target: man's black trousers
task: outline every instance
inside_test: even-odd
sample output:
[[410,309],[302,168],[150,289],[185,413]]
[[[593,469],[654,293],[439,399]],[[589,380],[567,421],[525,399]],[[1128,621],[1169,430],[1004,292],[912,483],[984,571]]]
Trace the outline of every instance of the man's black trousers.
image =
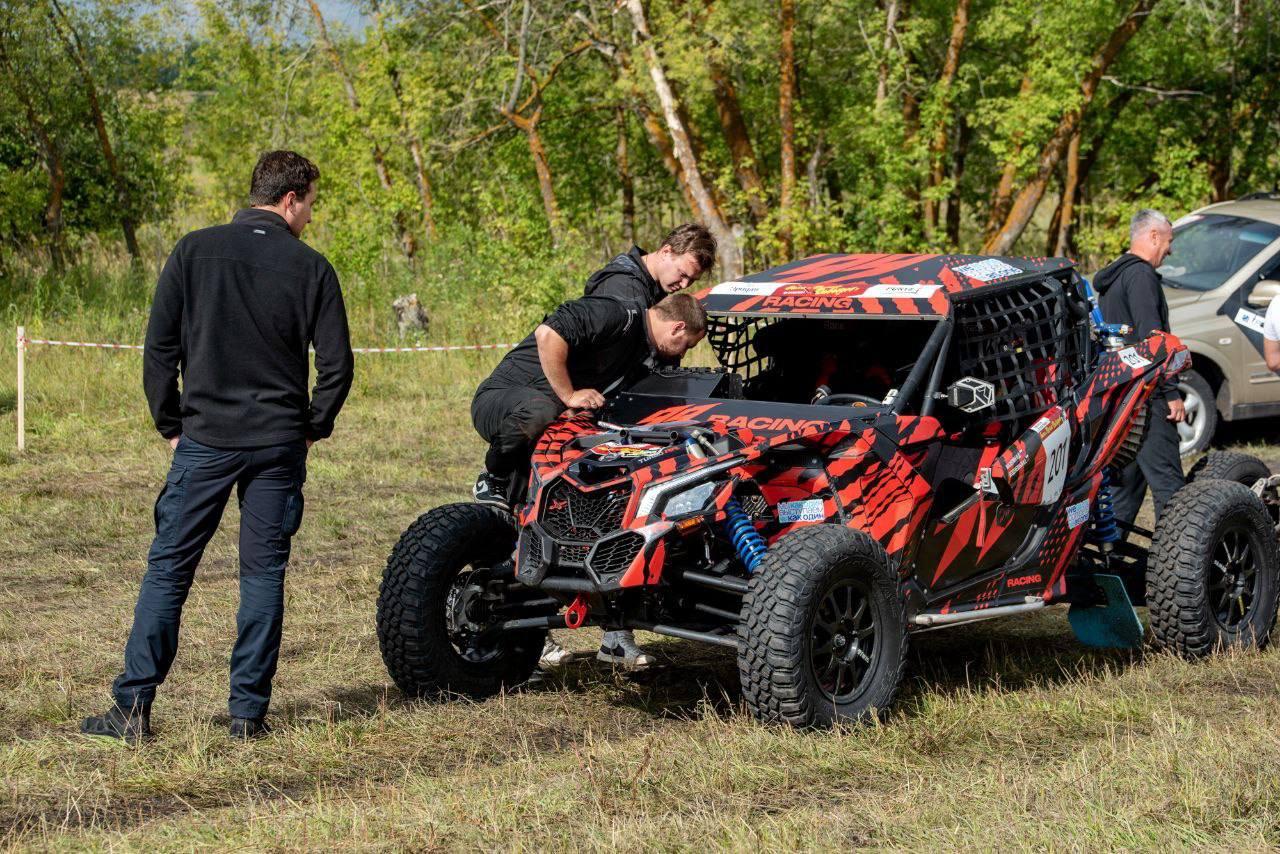
[[490,446],[485,459],[486,470],[492,475],[503,479],[527,471],[532,450],[539,436],[566,408],[559,399],[541,390],[525,386],[508,388],[481,388],[473,400],[471,412],[474,426]]
[[1141,507],[1148,484],[1151,488],[1156,519],[1160,518],[1168,501],[1185,483],[1179,451],[1179,438],[1175,424],[1168,420],[1169,408],[1166,399],[1158,398],[1149,405],[1147,432],[1135,461],[1122,470],[1119,480],[1113,484],[1112,492],[1115,515],[1121,521],[1132,523]]
[[124,671],[112,684],[116,703],[126,710],[136,704],[149,704],[169,671],[177,651],[181,612],[203,551],[216,530],[233,487],[237,490],[241,514],[239,545],[240,591],[236,641],[231,656],[229,711],[233,717],[260,718],[266,715],[278,659],[283,615],[284,576],[292,538],[301,523],[307,449],[304,441],[257,449],[222,450],[204,446],[184,435],[179,441],[166,482],[155,504],[156,535],[152,544],[125,653]]

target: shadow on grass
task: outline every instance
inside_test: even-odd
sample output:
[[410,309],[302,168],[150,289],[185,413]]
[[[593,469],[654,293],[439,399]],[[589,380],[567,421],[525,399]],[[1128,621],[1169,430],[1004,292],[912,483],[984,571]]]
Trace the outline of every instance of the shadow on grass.
[[17,406],[17,398],[16,391],[8,389],[0,389],[0,415],[15,411]]

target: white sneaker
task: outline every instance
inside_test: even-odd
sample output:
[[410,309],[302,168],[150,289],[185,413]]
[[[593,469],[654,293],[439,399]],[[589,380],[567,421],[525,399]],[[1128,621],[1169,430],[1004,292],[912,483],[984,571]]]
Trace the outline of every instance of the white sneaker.
[[628,669],[644,669],[657,663],[656,657],[646,653],[636,644],[633,633],[629,630],[605,631],[597,656],[598,660]]
[[571,659],[572,653],[555,642],[552,638],[548,637],[545,642],[539,662],[539,667],[546,669],[558,668]]

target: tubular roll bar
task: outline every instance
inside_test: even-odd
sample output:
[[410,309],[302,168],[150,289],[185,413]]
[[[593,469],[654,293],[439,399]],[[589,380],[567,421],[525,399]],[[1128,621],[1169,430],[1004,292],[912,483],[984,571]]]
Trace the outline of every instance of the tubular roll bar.
[[952,337],[953,321],[948,317],[940,321],[931,334],[921,354],[891,405],[891,411],[897,414],[903,414],[904,410],[915,395],[927,372],[929,377],[924,393],[924,399],[919,411],[922,416],[932,414],[934,399]]

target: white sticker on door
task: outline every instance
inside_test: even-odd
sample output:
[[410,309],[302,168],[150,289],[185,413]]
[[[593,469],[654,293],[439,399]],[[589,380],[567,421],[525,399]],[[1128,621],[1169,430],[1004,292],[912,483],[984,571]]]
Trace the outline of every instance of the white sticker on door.
[[1235,315],[1234,321],[1238,324],[1259,333],[1263,333],[1264,323],[1264,317],[1258,314],[1241,307]]
[[711,290],[711,295],[767,296],[772,294],[779,287],[779,283],[774,282],[762,283],[755,283],[734,281],[717,284]]
[[1041,438],[1046,461],[1041,503],[1047,505],[1055,503],[1061,495],[1068,468],[1070,429],[1065,420],[1061,420],[1053,430]]

